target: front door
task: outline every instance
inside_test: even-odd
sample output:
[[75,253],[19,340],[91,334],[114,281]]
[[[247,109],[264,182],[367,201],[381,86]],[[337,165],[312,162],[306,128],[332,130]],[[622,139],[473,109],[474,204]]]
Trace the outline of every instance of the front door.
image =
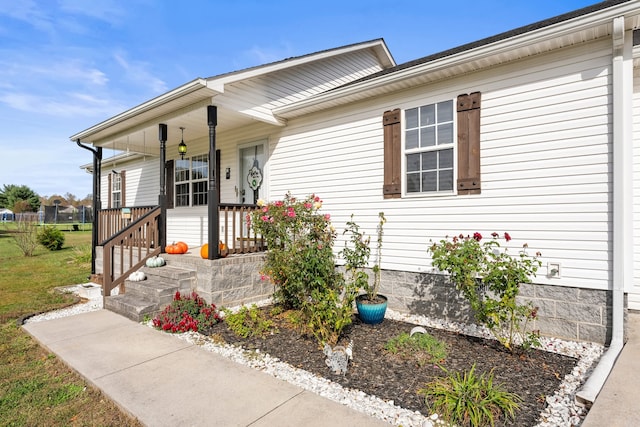
[[256,204],[259,198],[264,198],[264,167],[266,158],[265,153],[266,142],[262,141],[253,144],[240,147],[239,155],[240,159],[240,168],[239,199],[239,203],[246,204]]

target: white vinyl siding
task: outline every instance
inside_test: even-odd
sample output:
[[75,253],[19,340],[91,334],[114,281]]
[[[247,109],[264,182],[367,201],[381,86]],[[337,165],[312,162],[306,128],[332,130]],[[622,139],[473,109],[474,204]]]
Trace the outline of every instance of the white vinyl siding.
[[[383,268],[402,271],[431,271],[427,248],[430,243],[458,233],[470,234],[477,231],[488,237],[493,232],[509,232],[513,238],[507,247],[515,254],[528,242],[530,254],[541,251],[543,264],[535,281],[541,283],[601,289],[609,288],[611,261],[611,225],[610,44],[602,42],[569,49],[468,76],[436,83],[376,100],[294,119],[271,144],[270,200],[281,198],[289,190],[297,197],[316,192],[325,202],[324,211],[331,214],[339,235],[352,212],[367,233],[374,234],[378,211],[384,211],[388,220],[385,229],[382,260]],[[481,165],[482,195],[417,197],[383,200],[383,160],[382,113],[393,108],[405,109],[440,101],[471,91],[482,92],[481,127]],[[562,263],[562,278],[547,278],[546,265],[549,261]],[[342,242],[337,242],[336,251],[342,249]]]
[[628,304],[630,309],[640,310],[640,68],[634,68],[633,118],[633,211],[633,240],[634,244],[633,257],[633,285],[628,296]]
[[[159,167],[157,157],[146,156],[146,157],[123,163],[118,163],[118,169],[126,170],[125,191],[126,200],[121,204],[124,206],[153,206],[158,204],[159,186]],[[103,210],[107,208],[108,197],[110,197],[110,191],[108,187],[108,171],[112,168],[107,159],[103,163],[100,186],[102,206]]]

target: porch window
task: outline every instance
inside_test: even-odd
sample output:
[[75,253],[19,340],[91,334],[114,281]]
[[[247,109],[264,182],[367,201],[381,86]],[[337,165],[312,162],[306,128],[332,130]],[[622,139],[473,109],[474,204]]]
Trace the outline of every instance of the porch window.
[[414,193],[453,192],[453,166],[454,141],[453,100],[448,100],[439,103],[426,105],[416,108],[405,110],[405,132],[406,180],[406,190],[408,194]]
[[191,158],[175,160],[175,207],[202,206],[207,205],[208,180],[208,155],[198,155]]
[[111,181],[111,208],[118,208],[122,207],[122,179],[121,174],[112,174]]

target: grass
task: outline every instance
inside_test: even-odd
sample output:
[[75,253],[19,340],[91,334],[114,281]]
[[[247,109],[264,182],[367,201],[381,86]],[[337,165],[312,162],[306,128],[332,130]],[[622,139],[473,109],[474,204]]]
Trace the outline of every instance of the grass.
[[419,366],[423,366],[427,363],[439,363],[447,357],[447,348],[445,344],[428,333],[417,333],[412,336],[407,333],[403,333],[390,340],[385,344],[385,350],[393,354],[397,354],[403,357],[408,358],[415,359]]
[[55,291],[56,287],[85,283],[90,272],[90,258],[85,255],[90,249],[91,231],[80,231],[65,233],[65,244],[60,251],[50,251],[42,247],[37,247],[33,257],[24,257],[11,236],[15,229],[12,224],[1,224],[0,229],[0,426],[23,426],[27,425],[50,426],[93,426],[98,425],[139,426],[136,420],[124,413],[111,401],[87,383],[55,356],[41,347],[17,325],[17,319],[28,314],[52,310],[74,303],[77,297]]

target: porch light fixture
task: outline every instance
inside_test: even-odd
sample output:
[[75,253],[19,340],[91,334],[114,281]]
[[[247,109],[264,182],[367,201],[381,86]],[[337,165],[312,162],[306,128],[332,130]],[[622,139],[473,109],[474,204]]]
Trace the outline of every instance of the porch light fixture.
[[184,142],[184,137],[183,139],[184,131],[185,127],[180,127],[182,134],[182,135],[181,141],[178,147],[178,151],[181,157],[181,159],[184,159],[184,157],[187,152],[187,146]]

